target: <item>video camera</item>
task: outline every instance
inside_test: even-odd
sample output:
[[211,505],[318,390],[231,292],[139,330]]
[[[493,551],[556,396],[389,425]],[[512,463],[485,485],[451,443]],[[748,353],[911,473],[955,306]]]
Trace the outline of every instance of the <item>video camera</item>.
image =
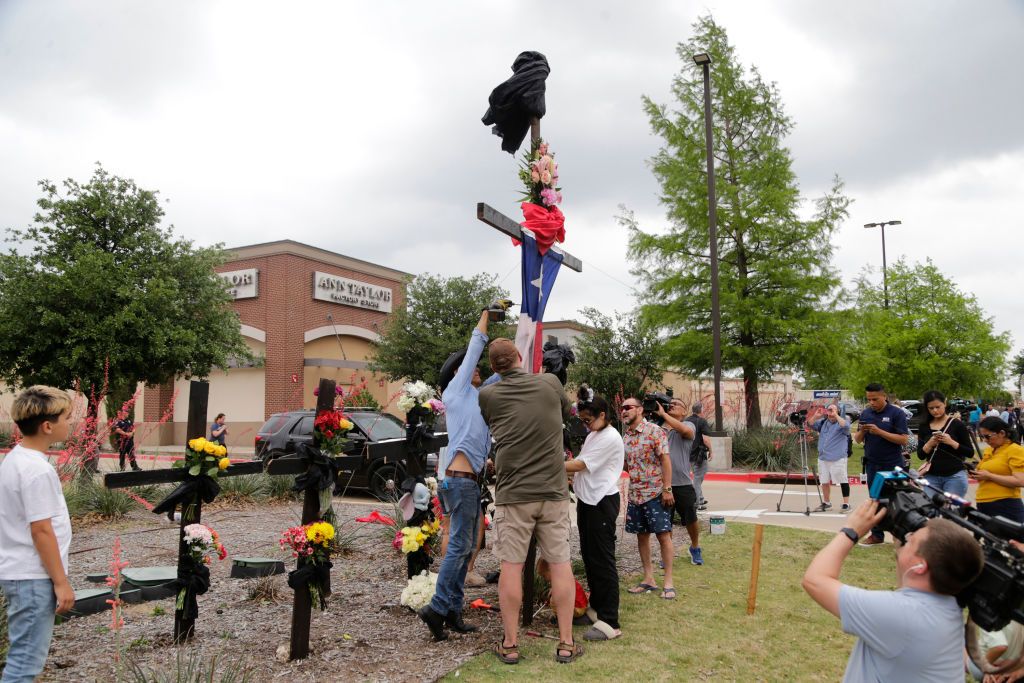
[[956,597],[960,605],[967,608],[973,621],[985,631],[1001,630],[1011,619],[1024,624],[1024,555],[1010,545],[1009,540],[1024,542],[1024,525],[999,516],[993,517],[979,512],[963,499],[935,488],[922,479],[897,467],[894,471],[877,473],[871,485],[870,494],[888,512],[877,525],[903,542],[907,534],[923,527],[929,519],[940,517],[950,520],[973,534],[984,552],[984,567],[980,575]]
[[662,421],[658,413],[658,404],[667,412],[671,403],[671,396],[665,393],[657,392],[651,392],[644,395],[642,403],[642,408],[645,418],[660,425]]
[[789,421],[795,426],[802,427],[806,424],[808,412],[807,408],[802,410],[791,412],[788,417]]

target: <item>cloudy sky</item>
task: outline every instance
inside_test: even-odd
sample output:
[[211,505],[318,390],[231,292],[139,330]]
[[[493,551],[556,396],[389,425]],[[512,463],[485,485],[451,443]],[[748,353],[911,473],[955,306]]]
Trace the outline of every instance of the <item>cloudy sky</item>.
[[660,147],[641,110],[641,94],[667,103],[670,81],[680,66],[674,47],[688,38],[694,18],[709,11],[727,29],[741,61],[777,83],[795,128],[788,141],[803,194],[815,198],[838,172],[855,202],[837,238],[835,262],[847,284],[866,265],[881,266],[880,234],[863,223],[900,218],[904,224],[886,232],[889,258],[932,259],[993,315],[997,329],[1012,332],[1015,350],[1024,343],[1024,293],[1020,283],[1024,200],[1024,89],[1020,88],[1024,48],[1024,5],[1020,2],[715,2],[591,0],[584,2],[301,2],[108,0],[101,2],[2,0],[0,12],[0,227],[21,227],[31,222],[39,179],[88,178],[94,162],[160,193],[176,231],[200,244],[219,242],[232,246],[289,238],[414,273],[495,273],[518,299],[518,254],[501,235],[474,220],[478,200],[515,216],[516,164],[481,122],[490,89],[508,77],[514,56],[527,48],[545,53],[552,67],[543,132],[558,155],[568,220],[566,249],[585,261],[582,275],[566,270],[549,305],[547,319],[574,317],[583,305],[624,312],[634,305],[624,231],[615,221],[620,203],[632,208],[648,230],[666,226],[646,160]]

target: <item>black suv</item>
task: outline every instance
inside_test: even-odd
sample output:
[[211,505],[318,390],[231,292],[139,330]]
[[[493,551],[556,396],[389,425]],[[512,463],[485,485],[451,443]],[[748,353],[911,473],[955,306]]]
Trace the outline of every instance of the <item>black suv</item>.
[[[294,453],[297,442],[312,442],[313,426],[315,411],[311,409],[272,414],[255,436],[255,458],[267,461]],[[345,411],[355,426],[348,437],[363,443],[362,452],[367,453],[366,443],[397,442],[404,447],[406,432],[404,423],[394,416],[375,409],[363,408],[346,408]],[[375,496],[382,499],[387,495],[386,486],[388,479],[400,484],[405,475],[404,463],[398,462],[385,462],[383,457],[365,458],[362,465],[357,470],[341,473],[339,486],[343,488],[367,489]],[[436,472],[438,453],[429,453],[427,459],[427,470],[428,476]]]

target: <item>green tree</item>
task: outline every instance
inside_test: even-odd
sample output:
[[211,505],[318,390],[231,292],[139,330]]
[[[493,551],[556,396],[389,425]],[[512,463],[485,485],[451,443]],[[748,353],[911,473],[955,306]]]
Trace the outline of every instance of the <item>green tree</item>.
[[959,290],[931,261],[911,266],[901,259],[887,269],[890,308],[884,309],[882,288],[865,271],[856,281],[856,310],[848,312],[854,329],[846,380],[847,385],[860,390],[870,382],[880,382],[900,398],[917,398],[929,389],[937,389],[949,396],[991,395],[1001,391],[1010,344],[1008,333],[995,334],[992,317],[987,317],[975,297]]
[[636,317],[616,314],[614,319],[593,308],[583,308],[581,314],[590,330],[576,339],[574,351],[577,361],[569,367],[569,383],[575,386],[585,383],[597,393],[612,401],[617,397],[639,396],[643,391],[660,387],[664,372],[660,357],[661,345],[656,332],[652,327]]
[[800,369],[824,341],[816,336],[830,323],[822,317],[838,292],[839,280],[830,265],[832,234],[847,213],[848,199],[842,194],[842,182],[836,177],[829,192],[816,201],[816,214],[807,221],[800,217],[801,200],[788,149],[782,144],[793,123],[786,115],[776,86],[763,80],[755,67],[747,72],[737,60],[725,32],[710,16],[696,21],[692,39],[676,47],[683,66],[671,85],[678,106],[672,110],[644,96],[643,104],[654,132],[663,139],[663,146],[650,163],[661,186],[661,200],[671,224],[666,231],[642,230],[633,215],[625,210],[620,220],[629,229],[629,255],[646,289],[642,298],[642,316],[667,336],[666,351],[667,364],[693,374],[707,373],[713,366],[707,186],[702,72],[691,57],[706,51],[712,58],[713,155],[717,189],[718,245],[723,368],[740,368],[744,379],[747,425],[761,425],[758,383],[780,369]]
[[62,183],[63,195],[54,184],[44,179],[34,223],[25,229],[8,229],[8,237],[20,247],[0,256],[0,380],[16,385],[43,383],[97,395],[108,385],[114,397],[130,397],[137,382],[162,383],[179,375],[204,377],[215,367],[226,367],[230,357],[247,358],[249,354],[223,282],[212,269],[224,261],[220,247],[196,248],[188,241],[174,238],[172,228],[159,226],[164,213],[155,192],[138,188],[132,180],[111,176],[100,164],[85,185],[68,178]]
[[[405,307],[396,310],[381,336],[370,364],[372,370],[384,373],[392,382],[403,379],[421,380],[432,386],[438,386],[440,367],[452,352],[467,346],[472,331],[479,319],[481,309],[495,299],[508,297],[508,292],[498,285],[494,276],[479,274],[469,277],[445,277],[423,274],[414,278],[407,287]],[[489,328],[489,338],[512,337],[515,329],[507,323],[492,323]]]
[[1010,360],[1011,368],[1011,373],[1015,379],[1024,376],[1024,349],[1022,349]]

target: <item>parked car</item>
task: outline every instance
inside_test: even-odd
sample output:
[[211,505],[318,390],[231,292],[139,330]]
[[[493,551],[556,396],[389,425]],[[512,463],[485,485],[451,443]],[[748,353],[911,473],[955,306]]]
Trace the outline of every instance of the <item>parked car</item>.
[[[297,443],[312,441],[314,410],[308,409],[272,414],[255,436],[255,458],[267,461],[295,453]],[[403,447],[406,436],[405,424],[393,415],[369,408],[346,408],[346,413],[354,424],[354,428],[349,434],[349,438],[365,443],[375,443],[401,440]],[[389,479],[399,483],[405,478],[405,467],[403,462],[384,462],[383,457],[372,459],[366,458],[357,470],[341,473],[339,485],[344,488],[367,490],[376,497],[383,499],[387,494],[386,485]],[[427,455],[427,475],[436,473],[438,452]]]
[[917,433],[923,422],[929,420],[929,414],[924,404],[919,400],[906,400],[899,402],[900,406],[908,413],[908,427],[912,433]]
[[[778,409],[775,416],[775,421],[781,424],[789,424],[789,414],[802,410],[809,410],[813,408],[819,408],[829,403],[825,400],[819,399],[817,400],[806,400],[784,403]],[[849,401],[841,401],[839,403],[842,413],[851,423],[856,422],[859,418],[862,408],[859,404]]]

